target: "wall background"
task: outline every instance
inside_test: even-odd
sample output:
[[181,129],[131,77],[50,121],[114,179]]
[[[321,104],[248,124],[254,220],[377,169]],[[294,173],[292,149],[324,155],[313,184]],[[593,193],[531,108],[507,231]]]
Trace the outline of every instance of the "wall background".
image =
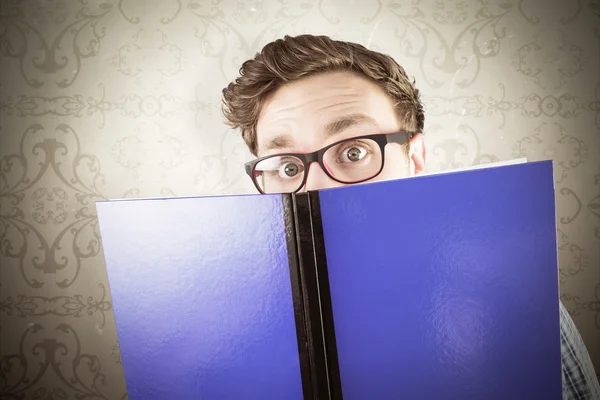
[[220,90],[235,76],[240,64],[268,42],[285,34],[320,33],[358,42],[393,55],[414,78],[424,95],[430,171],[521,157],[555,160],[561,298],[572,315],[600,371],[600,1],[522,0],[301,1],[171,0],[1,0],[0,11],[0,397],[10,399],[123,399],[126,394],[93,202],[106,198],[188,195],[254,192],[240,165],[250,157],[237,133],[228,130],[220,120]]

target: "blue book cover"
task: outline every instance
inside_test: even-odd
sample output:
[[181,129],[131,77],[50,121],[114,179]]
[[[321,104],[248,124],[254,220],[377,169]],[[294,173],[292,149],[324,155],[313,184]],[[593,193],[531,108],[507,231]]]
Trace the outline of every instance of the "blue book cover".
[[108,201],[97,203],[101,234],[129,399],[558,399],[562,399],[558,301],[558,276],[552,163],[547,161],[364,184],[291,195],[257,195]]

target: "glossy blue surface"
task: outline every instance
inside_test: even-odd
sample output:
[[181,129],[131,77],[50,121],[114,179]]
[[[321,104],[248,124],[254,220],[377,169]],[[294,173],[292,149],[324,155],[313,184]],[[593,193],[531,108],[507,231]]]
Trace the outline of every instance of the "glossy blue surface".
[[302,392],[281,197],[277,196],[242,196],[235,197],[121,201],[97,203],[104,251],[124,370],[130,400],[195,399],[302,399]]
[[561,399],[561,370],[559,330],[557,257],[553,179],[551,162],[544,162],[364,185],[321,191],[320,198],[341,377],[344,399],[512,399]]

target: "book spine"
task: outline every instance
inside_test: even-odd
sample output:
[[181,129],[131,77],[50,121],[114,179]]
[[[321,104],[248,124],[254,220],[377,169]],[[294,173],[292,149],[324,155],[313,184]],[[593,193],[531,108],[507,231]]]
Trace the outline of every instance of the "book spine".
[[296,330],[303,395],[304,399],[309,400],[315,399],[314,392],[314,385],[312,377],[310,352],[306,318],[304,292],[301,276],[299,247],[297,231],[295,209],[293,195],[282,195],[283,204],[285,228],[292,295]]
[[286,228],[290,258],[290,272],[294,302],[301,369],[305,399],[342,399],[341,386],[333,320],[333,316],[327,271],[326,258],[318,192],[309,192],[290,195],[284,202]]

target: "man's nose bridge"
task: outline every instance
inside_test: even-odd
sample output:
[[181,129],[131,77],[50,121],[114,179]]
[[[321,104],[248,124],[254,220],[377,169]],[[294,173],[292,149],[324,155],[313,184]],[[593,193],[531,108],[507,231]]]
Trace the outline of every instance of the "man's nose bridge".
[[327,187],[327,180],[331,180],[330,179],[319,164],[318,162],[310,162],[307,166],[307,174],[305,186],[305,190],[315,190],[322,189]]

